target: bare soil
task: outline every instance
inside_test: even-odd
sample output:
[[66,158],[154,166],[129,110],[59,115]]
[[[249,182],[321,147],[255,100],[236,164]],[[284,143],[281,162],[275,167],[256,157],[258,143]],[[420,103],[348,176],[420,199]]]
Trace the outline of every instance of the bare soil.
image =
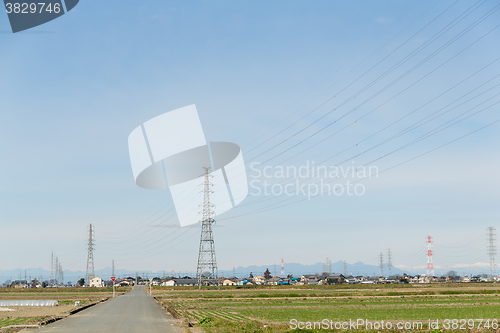
[[[41,307],[33,306],[11,307],[0,307],[0,319],[14,318],[29,317],[42,317],[49,316],[53,317],[60,316],[66,314],[70,311],[77,308],[73,304],[61,304],[57,306],[39,306]],[[7,309],[15,311],[4,311]]]

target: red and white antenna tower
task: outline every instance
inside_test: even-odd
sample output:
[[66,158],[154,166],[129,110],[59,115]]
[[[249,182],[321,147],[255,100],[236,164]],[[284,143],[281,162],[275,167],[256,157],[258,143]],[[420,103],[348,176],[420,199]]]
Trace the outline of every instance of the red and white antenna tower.
[[432,246],[433,242],[431,235],[426,237],[427,251],[427,276],[434,276],[433,256]]
[[284,260],[282,258],[281,273],[280,277],[282,278],[285,278],[284,264]]

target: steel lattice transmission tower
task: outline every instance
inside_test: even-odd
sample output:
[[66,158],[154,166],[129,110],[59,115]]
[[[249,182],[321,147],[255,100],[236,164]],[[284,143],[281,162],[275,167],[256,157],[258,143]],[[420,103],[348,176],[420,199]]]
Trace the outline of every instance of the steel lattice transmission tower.
[[[216,213],[212,210],[215,206],[210,201],[211,187],[214,185],[209,181],[213,176],[209,174],[210,167],[204,167],[205,172],[203,176],[205,181],[200,185],[203,185],[204,201],[202,207],[201,232],[199,251],[197,270],[198,287],[201,289],[202,281],[211,282],[215,285],[219,285],[218,273],[212,227],[215,221],[212,217]],[[210,276],[203,276],[206,272]]]
[[64,286],[64,274],[62,266],[60,262],[59,263],[59,271],[60,285]]
[[392,276],[392,254],[390,249],[388,249],[387,252],[387,265],[388,275],[389,277]]
[[284,279],[285,277],[284,261],[284,259],[282,259],[281,272],[280,277]]
[[497,275],[496,274],[495,253],[496,255],[495,237],[495,233],[496,229],[493,227],[488,227],[487,230],[488,242],[487,251],[489,258],[490,263],[489,272],[490,278],[492,278]]
[[427,252],[427,270],[426,275],[429,276],[434,276],[433,256],[432,246],[433,242],[432,238],[431,236],[427,236],[426,239],[427,249],[426,254]]
[[383,258],[383,254],[384,253],[380,252],[379,257],[379,264],[380,272],[380,276],[384,276],[384,267]]
[[50,272],[49,285],[53,285],[54,275],[54,252],[52,251],[51,257],[50,268]]
[[86,272],[86,280],[85,280],[88,286],[90,283],[90,277],[94,277],[95,276],[94,265],[94,259],[93,254],[95,243],[94,234],[94,230],[92,224],[90,224],[89,227],[88,251],[87,261]]
[[329,274],[328,275],[332,274],[331,273],[331,260],[328,258],[326,258],[325,263],[323,265],[323,271]]
[[56,286],[59,285],[59,265],[58,258],[56,255],[54,265],[55,279],[55,284]]

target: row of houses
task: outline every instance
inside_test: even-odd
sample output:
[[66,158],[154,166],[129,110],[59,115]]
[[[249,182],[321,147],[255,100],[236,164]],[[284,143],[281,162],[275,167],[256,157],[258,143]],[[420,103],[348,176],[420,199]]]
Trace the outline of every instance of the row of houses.
[[[279,277],[272,277],[266,278],[262,276],[252,276],[245,278],[230,277],[219,279],[219,284],[223,286],[280,285],[319,285],[342,284],[383,284],[406,283],[414,284],[419,283],[478,282],[496,281],[500,280],[496,277],[478,276],[460,277],[456,276],[452,277],[443,277],[420,275],[406,275],[385,277],[379,276],[345,276],[341,274],[311,274],[298,277],[289,276],[285,278]],[[196,278],[185,276],[183,277],[165,277],[161,278],[157,277],[149,280],[131,277],[126,277],[115,281],[115,286],[129,286],[138,284],[141,285],[147,284],[151,281],[152,285],[157,286],[195,286],[199,283]],[[18,288],[36,288],[53,286],[45,281],[42,284],[35,279],[30,282],[23,280],[12,281],[8,286]],[[98,287],[110,286],[114,283],[110,280],[106,282],[103,278],[97,277],[90,277],[89,287]],[[208,285],[214,282],[207,279],[203,285]],[[80,284],[69,284],[65,287],[78,286]]]
[[[219,284],[223,286],[265,285],[319,285],[344,284],[384,284],[407,283],[435,283],[458,282],[484,282],[493,280],[478,276],[468,277],[441,277],[421,275],[417,275],[411,276],[406,274],[399,276],[384,277],[380,276],[345,276],[342,274],[316,275],[303,275],[299,277],[289,277],[285,278],[277,277],[271,277],[267,279],[263,276],[259,276],[244,278],[231,277],[227,278],[220,278]],[[187,276],[182,278],[178,278],[172,277],[153,280],[153,285],[168,286],[194,286],[198,283],[197,279]]]
[[[306,284],[313,285],[349,283],[358,281],[352,277],[347,279],[341,274],[332,274],[327,276],[308,275],[304,275],[300,277],[289,277],[285,278],[277,277],[271,277],[267,279],[263,276],[259,276],[244,278],[231,277],[219,279],[219,284],[223,286],[234,286],[257,285],[302,285]],[[151,280],[152,285],[157,286],[196,286],[199,281],[195,278],[186,276],[184,277],[177,277],[155,278]],[[124,286],[137,284],[141,284],[141,282],[136,282],[134,278],[130,277],[116,281],[116,285]],[[210,280],[205,280],[204,284],[211,284],[215,282]]]

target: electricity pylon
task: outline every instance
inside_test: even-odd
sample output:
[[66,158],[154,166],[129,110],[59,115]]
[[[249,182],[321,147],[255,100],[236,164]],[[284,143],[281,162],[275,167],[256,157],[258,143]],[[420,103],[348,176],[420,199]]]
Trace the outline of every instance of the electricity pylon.
[[496,267],[495,260],[496,248],[495,243],[494,243],[496,239],[494,238],[496,229],[493,227],[489,227],[487,228],[488,234],[487,232],[488,240],[487,253],[488,253],[490,264],[489,271],[490,279],[491,279],[496,276]]
[[94,265],[94,260],[93,253],[95,244],[94,237],[94,230],[92,224],[90,224],[89,227],[88,251],[88,253],[86,271],[86,284],[89,285],[90,283],[90,277],[94,277],[95,276]]
[[216,214],[212,209],[216,206],[210,202],[210,194],[213,193],[210,188],[214,185],[209,180],[214,177],[209,173],[210,167],[204,167],[205,172],[203,176],[205,181],[199,185],[203,185],[204,201],[202,205],[200,205],[202,208],[201,231],[197,271],[198,286],[200,290],[202,285],[205,282],[210,282],[214,285],[219,286],[218,273],[212,227],[215,221],[212,217]]

